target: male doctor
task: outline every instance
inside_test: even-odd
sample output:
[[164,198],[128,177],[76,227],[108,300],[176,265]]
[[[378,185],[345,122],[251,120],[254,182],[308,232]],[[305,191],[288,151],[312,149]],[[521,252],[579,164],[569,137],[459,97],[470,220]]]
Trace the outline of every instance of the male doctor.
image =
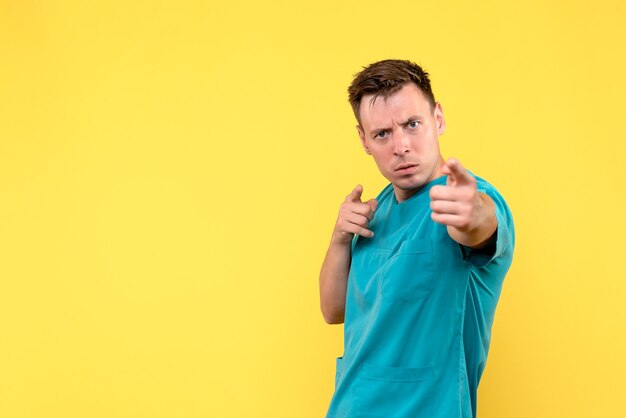
[[344,353],[336,362],[335,389],[326,418],[352,417],[367,418],[475,418],[477,389],[486,362],[495,310],[505,275],[511,264],[514,245],[514,227],[511,213],[504,199],[491,184],[466,169],[457,159],[444,159],[440,152],[439,139],[446,127],[442,106],[435,100],[428,75],[420,66],[405,60],[385,60],[369,65],[357,74],[349,88],[349,99],[358,123],[356,127],[363,149],[372,156],[380,172],[390,182],[374,199],[362,201],[363,188],[358,184],[342,202],[319,278],[321,310],[325,321],[331,324],[344,324]]

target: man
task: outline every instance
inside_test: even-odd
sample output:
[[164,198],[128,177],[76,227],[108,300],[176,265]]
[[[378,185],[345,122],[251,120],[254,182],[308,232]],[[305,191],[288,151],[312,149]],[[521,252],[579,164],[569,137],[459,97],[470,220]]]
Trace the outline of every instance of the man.
[[441,104],[435,101],[428,76],[419,66],[409,61],[386,60],[372,64],[356,75],[349,89],[349,99],[358,123],[356,127],[365,152],[372,156],[381,173],[391,183],[374,199],[362,202],[363,187],[357,185],[342,204],[320,275],[320,301],[324,319],[331,324],[344,323],[344,355],[338,358],[334,393],[326,417],[434,418],[475,417],[477,388],[486,362],[492,323],[503,280],[512,260],[514,241],[513,221],[506,203],[493,186],[466,170],[457,159],[442,159],[438,139],[446,127]]

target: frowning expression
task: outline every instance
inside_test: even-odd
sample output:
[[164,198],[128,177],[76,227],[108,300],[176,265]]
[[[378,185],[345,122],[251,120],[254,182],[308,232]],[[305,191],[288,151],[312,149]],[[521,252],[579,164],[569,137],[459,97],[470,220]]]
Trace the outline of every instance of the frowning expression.
[[379,96],[372,102],[373,95],[363,95],[359,112],[361,124],[356,126],[363,148],[373,157],[382,175],[390,181],[394,187],[396,198],[400,202],[408,198],[428,182],[442,175],[441,170],[444,163],[439,146],[439,136],[445,132],[445,121],[441,105],[437,102],[434,107],[415,84],[408,83],[388,97]]

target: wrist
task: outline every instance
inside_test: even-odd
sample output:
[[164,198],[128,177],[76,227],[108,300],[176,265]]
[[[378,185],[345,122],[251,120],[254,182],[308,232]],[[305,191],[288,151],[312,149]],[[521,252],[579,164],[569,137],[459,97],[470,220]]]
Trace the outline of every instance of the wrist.
[[350,246],[354,236],[354,234],[351,234],[338,231],[335,231],[332,235],[330,245],[336,247],[348,247]]

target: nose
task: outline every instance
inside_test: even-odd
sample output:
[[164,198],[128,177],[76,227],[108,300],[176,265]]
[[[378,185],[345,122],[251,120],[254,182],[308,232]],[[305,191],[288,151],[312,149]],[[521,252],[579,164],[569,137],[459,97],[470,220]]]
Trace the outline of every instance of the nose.
[[399,156],[405,153],[409,152],[410,146],[410,141],[408,135],[401,130],[394,132],[393,138],[394,154]]

